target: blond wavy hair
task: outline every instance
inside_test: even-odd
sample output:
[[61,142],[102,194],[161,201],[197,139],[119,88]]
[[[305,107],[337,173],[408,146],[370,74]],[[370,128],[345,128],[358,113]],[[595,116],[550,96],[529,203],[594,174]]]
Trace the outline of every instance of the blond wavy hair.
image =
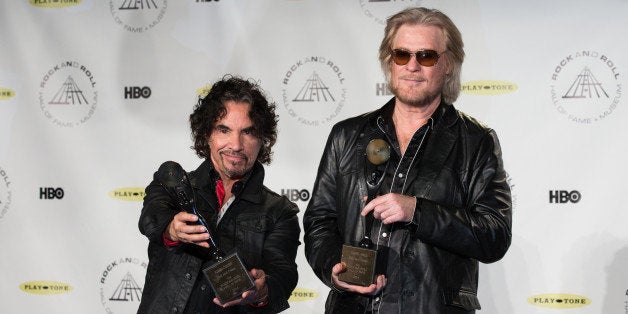
[[461,33],[449,17],[437,10],[420,7],[408,8],[388,18],[383,39],[380,45],[379,52],[379,60],[387,82],[391,87],[391,75],[392,59],[391,55],[392,47],[392,43],[400,27],[404,24],[434,26],[440,28],[445,36],[447,52],[442,55],[451,67],[449,75],[445,79],[442,94],[442,98],[445,103],[451,104],[458,98],[461,88],[461,79],[460,79],[462,64],[465,56],[463,43]]

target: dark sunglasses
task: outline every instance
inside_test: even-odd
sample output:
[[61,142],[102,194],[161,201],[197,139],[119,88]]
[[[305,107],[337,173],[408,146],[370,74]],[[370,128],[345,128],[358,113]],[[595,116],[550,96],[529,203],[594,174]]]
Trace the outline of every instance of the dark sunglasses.
[[440,56],[436,51],[432,50],[420,50],[413,53],[405,50],[399,49],[392,49],[392,58],[396,65],[406,65],[410,60],[413,55],[419,64],[423,66],[429,67],[434,66],[437,62]]

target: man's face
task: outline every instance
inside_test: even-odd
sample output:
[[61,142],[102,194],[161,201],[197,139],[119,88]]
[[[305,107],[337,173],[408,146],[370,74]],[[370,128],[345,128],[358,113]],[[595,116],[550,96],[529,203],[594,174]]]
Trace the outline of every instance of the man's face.
[[208,139],[211,160],[216,170],[219,174],[223,181],[228,180],[237,180],[243,177],[247,172],[251,170],[256,160],[262,145],[261,139],[253,135],[253,123],[250,119],[248,114],[251,106],[247,103],[231,101],[225,102],[226,114],[223,118],[216,122],[214,129]]
[[397,33],[392,42],[392,49],[400,49],[412,52],[420,50],[434,50],[441,55],[436,64],[430,67],[420,65],[417,61],[414,55],[406,65],[398,65],[391,61],[391,89],[397,100],[407,105],[420,107],[427,106],[435,102],[440,102],[440,97],[448,68],[447,62],[443,54],[446,49],[446,44],[443,32],[440,28],[434,26],[418,25],[411,25],[405,24],[398,29]]

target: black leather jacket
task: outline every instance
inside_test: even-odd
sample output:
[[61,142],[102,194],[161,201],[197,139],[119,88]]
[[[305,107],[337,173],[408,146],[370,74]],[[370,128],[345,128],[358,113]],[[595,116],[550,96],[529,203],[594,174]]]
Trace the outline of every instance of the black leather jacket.
[[[478,274],[478,261],[486,263],[495,262],[503,257],[511,243],[511,197],[506,173],[503,168],[500,146],[495,132],[455,109],[453,105],[441,104],[435,115],[435,125],[429,136],[420,162],[413,164],[403,194],[416,196],[418,200],[413,223],[399,225],[395,232],[402,232],[396,249],[399,253],[398,280],[388,283],[383,295],[376,299],[337,290],[332,285],[330,276],[333,265],[340,261],[342,244],[356,245],[364,233],[358,219],[367,190],[364,171],[359,166],[365,158],[366,141],[374,135],[383,136],[375,120],[386,112],[392,112],[394,99],[378,110],[343,121],[334,126],[328,139],[320,164],[311,200],[304,215],[305,251],[307,259],[317,276],[327,285],[332,287],[326,304],[326,313],[363,313],[372,309],[372,304],[385,299],[400,313],[438,314],[443,313],[472,313],[481,307],[477,298]],[[395,296],[386,295],[386,290],[399,291]],[[384,308],[381,312],[393,312]]]
[[[213,306],[211,313],[274,313],[282,311],[289,307],[288,300],[298,281],[297,267],[295,259],[299,242],[300,227],[297,216],[298,207],[286,198],[275,193],[263,186],[264,170],[262,164],[256,163],[247,181],[240,186],[240,191],[235,192],[236,197],[216,229],[217,204],[214,181],[211,176],[211,161],[205,160],[197,170],[189,174],[191,184],[197,196],[197,209],[217,231],[212,235],[216,240],[220,248],[227,252],[236,250],[249,270],[250,268],[264,269],[269,290],[270,300],[266,306],[258,308],[247,306],[235,306],[225,309]],[[139,229],[149,240],[148,252],[149,260],[143,294],[138,313],[182,313],[187,303],[198,276],[204,276],[201,271],[203,260],[200,256],[201,246],[184,244],[169,248],[163,244],[162,234],[169,223],[180,210],[165,191],[157,182],[153,181],[146,189],[143,208],[139,221]]]

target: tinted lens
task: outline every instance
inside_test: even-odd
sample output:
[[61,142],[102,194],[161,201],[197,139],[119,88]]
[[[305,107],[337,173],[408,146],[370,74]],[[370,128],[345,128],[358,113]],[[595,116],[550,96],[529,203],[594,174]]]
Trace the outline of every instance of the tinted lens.
[[433,50],[423,50],[416,52],[416,54],[417,62],[423,66],[431,66],[435,65],[438,60],[439,56],[437,52]]
[[408,52],[408,51],[396,49],[392,51],[392,58],[394,62],[398,65],[403,65],[407,64],[412,56],[412,53]]
[[414,53],[408,51],[397,49],[392,50],[392,58],[396,65],[405,65],[409,62],[410,58],[414,55],[420,65],[429,67],[433,66],[438,62],[439,56],[437,52],[433,50],[421,50]]

